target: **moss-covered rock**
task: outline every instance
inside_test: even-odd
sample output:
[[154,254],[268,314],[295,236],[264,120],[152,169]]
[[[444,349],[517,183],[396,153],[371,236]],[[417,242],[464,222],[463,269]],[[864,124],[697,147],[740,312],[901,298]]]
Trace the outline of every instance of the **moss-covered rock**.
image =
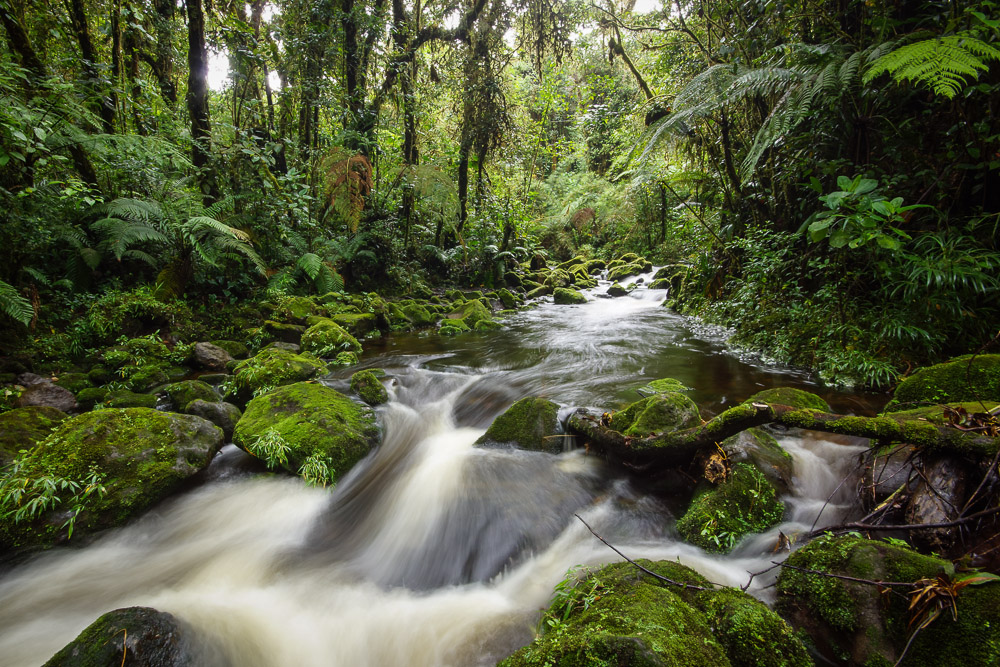
[[0,468],[9,465],[21,450],[30,450],[40,441],[50,434],[53,429],[69,417],[66,413],[48,406],[28,406],[0,413]]
[[242,415],[238,407],[228,402],[214,401],[208,401],[200,399],[194,399],[187,404],[184,410],[186,414],[198,416],[211,422],[221,429],[227,442],[232,440],[235,427]]
[[824,412],[830,412],[831,408],[825,400],[813,393],[798,389],[786,387],[779,387],[759,391],[744,402],[751,403],[755,402],[786,405],[793,407],[818,410]]
[[495,419],[485,434],[477,440],[477,444],[512,444],[525,449],[555,453],[561,452],[563,448],[562,438],[558,437],[562,432],[558,417],[558,405],[547,399],[535,397],[527,397],[517,401],[502,414]]
[[276,340],[288,343],[300,344],[301,338],[306,330],[305,326],[297,324],[292,324],[270,320],[264,322],[262,329],[264,334],[268,340]]
[[171,378],[166,371],[167,366],[155,363],[151,363],[140,367],[133,372],[125,381],[126,386],[133,391],[141,393],[149,391],[156,387],[170,382]]
[[562,288],[556,288],[554,291],[554,303],[565,305],[587,303],[587,297],[577,291],[572,289]]
[[104,408],[155,408],[157,404],[157,397],[152,394],[138,393],[125,389],[109,391],[104,397],[102,404]]
[[613,282],[616,282],[625,278],[637,275],[643,272],[643,267],[638,264],[626,264],[610,269],[608,272],[607,279]]
[[491,321],[492,317],[490,309],[478,299],[474,299],[466,302],[460,306],[447,316],[447,320],[462,320],[465,324],[471,328],[481,321]]
[[735,588],[726,589],[705,591],[697,595],[696,604],[706,614],[709,625],[716,639],[721,643],[734,667],[812,667],[813,663],[806,649],[793,630],[780,616],[758,600]]
[[97,404],[102,403],[110,392],[106,387],[92,387],[81,390],[77,395],[76,398],[81,411],[87,411],[93,409]]
[[315,302],[311,299],[307,297],[292,297],[282,301],[274,314],[277,319],[298,323],[304,322],[307,317],[317,313],[317,307]]
[[727,553],[745,535],[764,531],[780,522],[784,512],[784,506],[778,499],[776,489],[758,469],[748,463],[737,463],[731,468],[725,481],[696,495],[685,514],[677,522],[677,530],[684,539],[710,552]]
[[[823,656],[840,664],[861,665],[892,665],[897,661],[913,632],[907,589],[895,588],[895,594],[883,594],[878,586],[784,568],[778,580],[778,611],[807,634],[817,651]],[[1000,637],[996,632],[1000,618],[1000,583],[961,587],[956,598],[957,620],[953,620],[947,609],[935,620],[917,634],[903,664],[924,667],[951,664],[980,667],[1000,664]],[[787,563],[799,568],[872,581],[912,582],[941,577],[946,581],[964,576],[955,574],[951,562],[919,554],[901,545],[880,540],[868,540],[856,535],[820,537],[791,555]]]
[[665,278],[659,278],[659,279],[652,280],[648,286],[648,290],[666,290],[670,288],[670,280]]
[[192,401],[198,399],[210,402],[216,402],[221,401],[221,396],[215,388],[201,380],[186,380],[181,382],[169,384],[159,391],[166,394],[178,412],[186,412],[187,405]]
[[210,343],[226,351],[233,359],[244,359],[248,357],[250,353],[249,348],[243,343],[237,341],[225,340],[214,340]]
[[359,358],[356,352],[350,351],[345,351],[337,354],[337,356],[332,360],[331,364],[337,366],[351,366],[359,363]]
[[334,479],[344,474],[367,454],[377,441],[378,430],[374,413],[368,406],[359,403],[322,384],[302,382],[281,387],[250,401],[234,432],[233,440],[236,445],[256,456],[266,457],[259,444],[272,430],[286,448],[284,459],[276,458],[269,462],[293,474],[298,473],[305,460],[311,456],[319,457],[327,464]]
[[680,430],[699,425],[701,421],[700,413],[697,406],[690,398],[676,391],[664,391],[637,401],[612,415],[611,428],[629,436],[646,436],[655,432],[666,432]]
[[[579,582],[568,580],[556,594],[540,625],[544,632],[531,643],[500,662],[501,667],[557,665],[568,667],[580,665],[654,667],[726,667],[731,664],[721,644],[714,638],[705,615],[693,605],[693,593],[679,587],[665,586],[627,562],[610,565],[589,574]],[[677,563],[639,561],[643,567],[673,580],[706,587],[710,585],[699,574]]]
[[615,297],[619,297],[624,296],[628,294],[628,290],[619,283],[615,282],[610,286],[609,286],[606,293],[610,296]]
[[751,428],[724,440],[721,445],[729,463],[749,462],[757,468],[775,487],[779,495],[788,493],[794,472],[794,463],[790,454],[784,450],[775,438],[761,428]]
[[512,310],[516,309],[519,304],[520,306],[520,300],[511,292],[507,289],[501,289],[498,293],[498,297],[505,309]]
[[364,337],[377,329],[377,316],[373,313],[365,312],[363,313],[343,313],[332,315],[331,319],[356,338]]
[[535,288],[534,288],[527,292],[526,297],[528,299],[533,299],[552,294],[553,292],[553,288],[547,285],[541,285]]
[[434,326],[439,318],[435,314],[431,314],[425,306],[417,303],[412,303],[403,306],[402,311],[405,316],[411,321],[414,327],[419,328]]
[[378,405],[388,402],[388,394],[385,388],[379,379],[378,375],[371,369],[367,369],[353,374],[350,381],[350,389],[365,402],[370,405]]
[[473,330],[481,332],[497,330],[503,328],[502,324],[491,319],[489,320],[481,320],[476,323]]
[[94,386],[87,373],[61,373],[54,382],[57,385],[66,389],[75,394],[82,390]]
[[326,320],[317,323],[306,330],[302,337],[301,342],[303,351],[325,357],[334,357],[338,352],[347,351],[358,353],[362,352],[362,347],[358,341],[342,327],[332,320]]
[[930,403],[944,403],[985,400],[1000,401],[1000,354],[976,355],[967,355],[950,360],[941,364],[919,369],[901,382],[894,392],[893,400],[887,405],[887,410],[896,410],[907,407],[911,404]]
[[310,354],[298,354],[275,348],[267,348],[251,358],[238,363],[234,368],[234,375],[232,379],[232,392],[240,405],[253,395],[281,385],[303,381],[328,372],[328,367],[322,360]]
[[574,283],[574,278],[572,274],[564,269],[556,269],[549,273],[542,282],[543,285],[554,289],[562,287],[568,287]]
[[[64,421],[23,459],[20,473],[30,480],[43,477],[73,481],[83,486],[90,474],[100,475],[106,494],[92,493],[83,503],[83,509],[75,520],[73,536],[123,524],[182,487],[186,481],[206,467],[223,443],[223,432],[208,421],[194,416],[163,412],[146,408],[96,410]],[[72,508],[76,502],[64,490],[56,507],[33,520],[16,523],[10,515],[0,518],[0,543],[7,547],[46,547],[67,537]]]
[[170,614],[146,607],[131,607],[114,610],[104,614],[84,630],[71,642],[45,663],[42,667],[98,667],[129,664],[150,667],[191,667],[204,663],[190,640],[190,629]]
[[438,331],[439,335],[452,336],[467,332],[471,330],[469,326],[461,319],[446,319],[442,321]]

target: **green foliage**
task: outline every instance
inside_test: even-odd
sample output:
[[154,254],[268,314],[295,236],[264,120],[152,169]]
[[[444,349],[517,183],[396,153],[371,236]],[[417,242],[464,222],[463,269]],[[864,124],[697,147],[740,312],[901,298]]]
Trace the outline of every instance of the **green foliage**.
[[[271,428],[246,444],[248,452],[264,461],[269,469],[284,467],[288,462],[288,457],[291,447],[288,443],[276,429]],[[320,461],[310,461],[303,462],[303,469],[308,462],[310,474],[315,474]]]
[[1000,51],[994,46],[981,40],[972,32],[963,32],[956,34],[937,36],[902,45],[875,60],[864,74],[864,81],[867,85],[884,73],[888,73],[896,83],[908,81],[929,87],[936,94],[948,99],[954,98],[967,84],[967,77],[976,80],[981,74],[989,69],[989,62],[1000,60]]
[[18,458],[0,475],[0,517],[11,520],[14,524],[29,523],[57,509],[64,508],[67,516],[61,528],[68,528],[68,538],[72,536],[77,517],[85,510],[92,496],[99,500],[107,493],[104,483],[105,474],[93,466],[82,479],[75,479],[49,474],[38,475],[26,472],[23,458]]
[[310,486],[329,487],[335,486],[334,480],[336,473],[330,467],[331,460],[318,451],[306,457],[298,471],[299,476],[305,480],[306,484]]
[[0,311],[8,317],[27,326],[31,321],[35,315],[34,310],[30,302],[26,299],[12,286],[0,280]]

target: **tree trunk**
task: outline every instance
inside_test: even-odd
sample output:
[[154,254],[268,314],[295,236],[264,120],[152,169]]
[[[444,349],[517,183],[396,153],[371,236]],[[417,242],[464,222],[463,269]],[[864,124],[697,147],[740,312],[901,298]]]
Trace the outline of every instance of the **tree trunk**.
[[188,63],[189,67],[187,105],[191,122],[192,146],[192,163],[198,171],[198,179],[208,202],[218,199],[218,189],[210,167],[211,149],[211,133],[209,115],[207,76],[208,72],[207,53],[205,39],[205,21],[202,0],[185,0],[188,20]]
[[67,10],[70,16],[71,24],[79,46],[84,67],[88,80],[89,85],[95,98],[93,106],[101,118],[103,130],[106,134],[114,133],[114,119],[115,109],[113,103],[105,94],[105,86],[106,82],[100,74],[97,65],[97,57],[90,34],[83,0],[70,0],[67,4]]

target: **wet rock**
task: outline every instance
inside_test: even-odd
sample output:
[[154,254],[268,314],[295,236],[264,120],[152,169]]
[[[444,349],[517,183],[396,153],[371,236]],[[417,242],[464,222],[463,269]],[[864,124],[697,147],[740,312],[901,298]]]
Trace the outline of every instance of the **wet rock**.
[[792,457],[781,446],[776,439],[764,430],[757,428],[751,428],[723,441],[722,447],[730,464],[748,462],[758,469],[776,489],[779,496],[788,493],[794,471]]
[[228,362],[230,362],[233,358],[228,351],[214,344],[206,342],[198,342],[193,349],[193,358],[198,367],[208,370],[219,371],[224,371]]
[[543,398],[527,397],[519,400],[493,421],[487,432],[476,441],[476,445],[515,445],[524,449],[557,453],[563,451],[563,431],[558,420],[558,404]]
[[350,385],[351,391],[357,395],[366,403],[370,405],[377,405],[382,404],[388,401],[388,394],[375,371],[368,369],[362,371],[358,371],[351,376]]
[[[895,594],[884,594],[878,586],[783,567],[778,580],[777,609],[791,624],[807,635],[818,654],[831,663],[854,666],[895,664],[913,635],[914,627],[906,589],[897,589]],[[948,609],[915,636],[903,664],[919,667],[960,664],[964,667],[983,667],[1000,663],[1000,640],[994,631],[1000,621],[1000,583],[962,587],[957,596],[957,618],[953,620]],[[792,554],[787,562],[794,567],[872,581],[913,582],[941,577],[947,581],[957,576],[951,562],[919,554],[909,548],[881,540],[867,540],[857,535],[822,536]]]
[[250,353],[248,347],[243,343],[237,341],[223,340],[215,340],[209,342],[213,345],[223,349],[234,359],[242,359],[248,357]]
[[608,288],[606,293],[610,296],[615,297],[627,296],[628,292],[619,282],[615,282]]
[[[66,538],[71,525],[74,537],[125,523],[184,486],[189,479],[205,468],[223,443],[223,432],[208,421],[195,416],[167,413],[145,408],[97,410],[65,420],[23,460],[22,473],[29,477],[46,476],[75,483],[81,491],[90,476],[96,474],[105,488],[105,494],[93,493],[84,499],[68,491],[60,495],[62,502],[35,519],[18,523],[10,516],[0,517],[0,546],[32,548],[49,546]],[[73,524],[68,523],[78,501],[83,507]]]
[[666,391],[642,399],[613,414],[610,427],[627,436],[647,436],[655,432],[666,432],[680,430],[699,425],[701,421],[700,413],[697,406],[690,398],[676,391]]
[[687,511],[677,522],[677,530],[685,540],[711,552],[728,553],[741,538],[749,534],[762,532],[779,523],[784,515],[784,505],[778,498],[777,490],[755,466],[747,463],[734,464],[723,481],[696,494]]
[[184,410],[187,414],[195,415],[211,422],[222,429],[226,443],[231,441],[235,427],[242,415],[238,407],[230,403],[218,401],[208,401],[200,399],[194,399],[187,404]]
[[[370,407],[356,402],[334,390],[321,384],[302,382],[283,386],[250,401],[234,432],[233,441],[240,448],[271,463],[273,467],[297,474],[307,458],[317,456],[328,466],[332,478],[340,477],[364,457],[377,442],[378,430],[374,412]],[[281,455],[270,456],[260,447],[263,440],[275,443],[273,452],[282,451]]]
[[[284,351],[293,353],[294,354],[298,354],[302,349],[300,344],[280,341],[277,341],[267,344],[264,349],[271,349]],[[227,364],[227,368],[238,366],[238,362]]]
[[162,388],[159,393],[166,394],[178,412],[185,412],[189,403],[197,399],[209,402],[221,401],[221,396],[214,387],[200,380],[187,380],[171,384]]
[[273,348],[266,348],[250,359],[240,362],[234,367],[233,394],[237,405],[243,404],[256,393],[264,392],[275,387],[302,381],[328,372],[328,367],[322,360],[311,354],[296,354],[292,352]]
[[45,663],[43,667],[108,667],[128,664],[138,667],[193,667],[203,663],[201,656],[197,655],[189,639],[190,630],[171,614],[146,607],[129,607],[108,612],[82,631],[80,635]]
[[416,303],[411,303],[403,306],[401,310],[404,316],[412,323],[414,327],[419,328],[434,326],[438,318],[436,314],[432,314],[423,305]]
[[580,304],[588,302],[586,296],[575,290],[564,288],[557,288],[554,292],[554,302],[557,304],[567,305],[572,304]]
[[28,406],[0,413],[0,468],[8,465],[17,457],[20,450],[30,450],[60,424],[68,418],[67,414],[55,408],[44,406]]
[[[925,463],[918,484],[910,496],[906,508],[905,515],[907,524],[921,524],[944,523],[956,520],[965,504],[966,494],[967,467],[955,457],[940,457]],[[960,527],[946,527],[915,530],[910,531],[910,536],[915,545],[923,549],[941,554],[947,554],[954,551]]]
[[72,412],[78,409],[78,405],[75,397],[72,392],[47,380],[30,384],[20,396],[17,403],[19,407],[41,406],[54,408],[63,412]]
[[905,501],[913,486],[912,481],[915,474],[913,460],[914,448],[906,446],[894,446],[868,451],[865,456],[865,464],[859,495],[865,512],[870,512],[895,494],[900,501]]
[[825,400],[813,393],[798,389],[787,387],[777,387],[758,392],[743,402],[748,403],[756,402],[786,405],[793,407],[812,409],[824,412],[830,412],[831,408]]
[[23,386],[28,387],[36,384],[47,383],[52,381],[48,378],[29,372],[25,372],[17,375],[17,383]]

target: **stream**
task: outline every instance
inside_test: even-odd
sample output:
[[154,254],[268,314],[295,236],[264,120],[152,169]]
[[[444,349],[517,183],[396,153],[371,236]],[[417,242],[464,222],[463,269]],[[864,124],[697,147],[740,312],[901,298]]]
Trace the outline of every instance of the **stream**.
[[[772,562],[779,530],[789,536],[809,530],[823,507],[818,527],[838,522],[854,489],[836,489],[863,447],[857,443],[810,435],[778,437],[796,465],[784,523],[765,534],[748,537],[728,556],[711,555],[678,540],[671,526],[680,508],[671,506],[669,490],[632,478],[567,443],[561,455],[472,447],[494,417],[523,396],[543,396],[567,407],[618,408],[639,398],[635,389],[654,379],[673,376],[685,384],[706,418],[770,386],[793,386],[819,393],[839,412],[864,412],[871,408],[863,396],[832,392],[814,384],[808,374],[742,357],[728,348],[721,333],[660,307],[665,293],[639,287],[625,298],[602,298],[608,283],[600,283],[584,305],[565,306],[546,303],[513,316],[502,330],[447,338],[431,334],[396,335],[367,343],[361,366],[386,369],[391,402],[378,408],[384,443],[330,490],[306,487],[299,479],[241,473],[241,453],[229,444],[212,464],[208,482],[82,549],[61,549],[35,557],[0,577],[0,664],[11,667],[38,667],[105,611],[139,604],[170,612],[195,629],[205,664],[250,667],[301,665],[491,665],[531,640],[538,615],[569,568],[620,561],[619,557],[592,535],[575,514],[631,558],[680,560],[719,585],[740,586]],[[768,601],[775,573],[755,578],[749,592]],[[353,367],[324,381],[344,392]]]

